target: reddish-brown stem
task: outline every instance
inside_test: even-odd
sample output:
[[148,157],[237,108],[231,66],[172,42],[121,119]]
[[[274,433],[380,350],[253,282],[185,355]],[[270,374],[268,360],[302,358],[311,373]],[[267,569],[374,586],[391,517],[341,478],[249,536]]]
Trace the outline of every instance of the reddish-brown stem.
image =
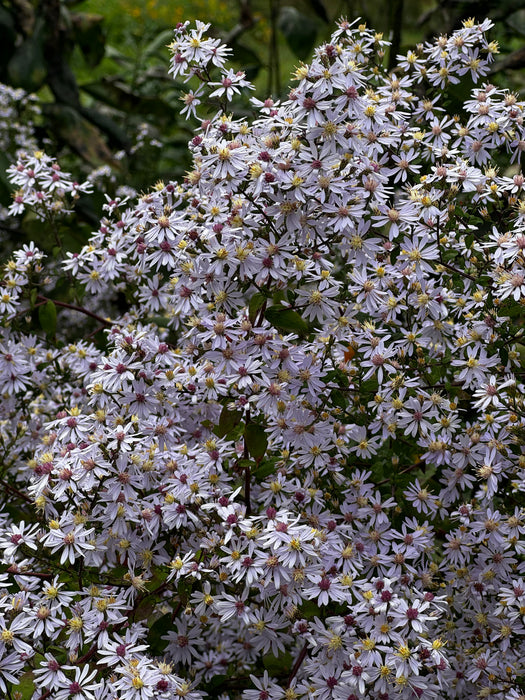
[[293,680],[297,674],[307,654],[308,644],[306,641],[303,647],[292,668],[288,681],[288,686],[289,688]]
[[[405,474],[419,468],[421,468],[426,464],[422,461],[419,461],[403,469],[398,473],[401,474]],[[380,486],[390,482],[392,480],[389,478],[383,480],[379,482],[375,485]]]
[[7,569],[7,573],[14,575],[23,576],[27,576],[39,578],[44,579],[48,579],[52,578],[52,574],[48,573],[37,572],[31,571],[21,571],[13,569],[16,565],[12,565]]
[[98,647],[96,643],[83,655],[83,656],[77,659],[76,664],[76,665],[80,666],[88,661],[94,656],[96,652]]
[[57,306],[70,309],[78,312],[88,316],[96,320],[100,323],[106,326],[110,326],[112,322],[91,311],[82,307],[62,301],[52,300],[44,296],[40,295],[37,298],[38,301],[46,302],[51,300]]
[[[245,490],[244,497],[246,508],[246,514],[247,516],[251,515],[251,470],[249,465],[245,469]],[[245,460],[249,460],[249,452],[247,442],[245,437],[244,439],[244,447],[243,456]],[[250,421],[250,413],[249,408],[246,415],[246,425],[248,425]]]
[[441,261],[438,264],[458,274],[475,282],[478,280],[473,276],[469,274],[464,271],[457,268],[445,262]]
[[15,494],[27,502],[33,504],[33,500],[28,496],[22,492],[18,490],[18,489],[2,479],[0,479],[0,484],[8,490]]

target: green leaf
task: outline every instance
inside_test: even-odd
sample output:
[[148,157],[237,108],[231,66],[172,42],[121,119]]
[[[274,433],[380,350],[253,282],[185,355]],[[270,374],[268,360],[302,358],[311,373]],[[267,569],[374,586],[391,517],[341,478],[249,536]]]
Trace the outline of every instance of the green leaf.
[[29,92],[36,92],[43,84],[47,74],[47,70],[44,58],[43,44],[44,42],[44,24],[43,20],[38,20],[35,25],[32,35],[26,38],[24,42],[18,47],[8,63],[7,71],[10,82],[16,87],[20,87]]
[[349,386],[349,380],[347,374],[338,368],[336,368],[326,373],[325,380],[328,382],[335,382],[341,387],[345,387],[345,388]]
[[263,658],[263,666],[271,676],[278,676],[284,673],[293,667],[294,660],[289,652],[287,652],[276,657],[272,654],[266,654]]
[[249,423],[245,426],[244,435],[245,442],[249,453],[255,460],[261,460],[267,450],[268,441],[266,433],[263,427],[256,423]]
[[243,415],[242,411],[236,410],[231,410],[224,406],[221,412],[218,425],[214,428],[213,432],[220,438],[224,437],[230,433],[241,421]]
[[253,470],[252,470],[251,474],[255,480],[259,482],[263,480],[275,472],[275,466],[279,458],[277,457],[262,461],[260,466]]
[[283,6],[280,11],[278,25],[290,48],[297,57],[304,60],[309,56],[315,44],[317,33],[317,23],[309,17],[301,13],[295,7],[287,6]]
[[35,691],[35,686],[33,680],[33,671],[27,671],[19,678],[19,683],[16,687],[17,691],[22,694],[22,700],[29,700],[32,698]]
[[286,297],[285,291],[281,289],[277,289],[277,290],[273,292],[272,298],[273,304],[280,307],[282,305],[281,302],[285,301]]
[[143,56],[150,56],[159,52],[161,57],[164,58],[166,47],[168,45],[173,41],[173,29],[166,29],[158,34],[152,41],[148,43],[143,52]]
[[239,42],[235,42],[233,46],[232,45],[234,60],[242,66],[242,70],[245,72],[247,79],[251,81],[255,79],[262,66],[262,62],[256,52],[251,48]]
[[257,313],[266,301],[265,295],[259,292],[257,292],[250,298],[248,306],[249,315],[249,319],[252,324],[254,324],[257,316]]
[[151,651],[154,656],[161,656],[165,650],[166,645],[162,638],[165,635],[170,631],[174,629],[174,625],[171,613],[167,613],[154,622],[150,627],[149,638],[148,640]]
[[172,118],[172,110],[168,104],[157,96],[153,97],[143,96],[131,91],[125,83],[114,79],[104,78],[95,83],[82,84],[81,89],[98,100],[120,111],[152,115],[165,120]]
[[433,464],[425,465],[425,471],[422,470],[418,470],[417,474],[422,487],[426,486],[430,481],[437,471],[437,467]]
[[475,240],[475,236],[474,233],[469,233],[465,238],[465,243],[468,248],[471,248]]
[[136,609],[134,615],[135,620],[140,621],[144,620],[148,620],[151,616],[156,607],[157,603],[154,596],[149,595],[142,601]]
[[344,410],[346,410],[348,402],[346,397],[344,393],[336,389],[331,391],[330,397],[333,405]]
[[299,335],[305,335],[308,331],[308,324],[297,312],[292,309],[275,305],[268,308],[265,313],[265,317],[273,326],[279,330],[295,332]]
[[[70,252],[80,252],[81,248],[86,244],[89,239],[92,227],[87,224],[77,222],[73,228],[68,221],[68,225],[59,225],[59,237],[63,244],[64,249]],[[74,210],[79,211],[79,203],[77,199]]]
[[226,675],[220,674],[222,675],[214,675],[210,681],[202,686],[206,693],[212,697],[218,697],[220,691],[224,690],[224,682],[230,678]]
[[57,319],[57,314],[56,307],[53,301],[49,300],[38,309],[39,322],[42,328],[48,337],[54,337],[56,333]]
[[160,328],[168,328],[170,323],[170,319],[166,316],[156,316],[148,319],[148,322],[154,324]]
[[[130,142],[127,134],[117,123],[112,117],[100,110],[95,108],[83,107],[81,112],[83,117],[88,120],[90,126],[94,126],[106,135],[112,147],[118,146],[125,149],[129,148]],[[123,168],[118,161],[112,159],[111,164],[112,168],[117,170]]]
[[101,15],[91,14],[80,12],[71,14],[71,18],[73,26],[75,38],[88,66],[92,68],[97,66],[105,56],[105,32],[103,24],[105,18]]
[[401,251],[400,247],[396,245],[390,253],[390,260],[391,264],[395,264],[399,255]]
[[307,619],[312,619],[317,616],[321,615],[321,608],[312,600],[306,600],[301,603],[300,607],[300,611],[301,615]]

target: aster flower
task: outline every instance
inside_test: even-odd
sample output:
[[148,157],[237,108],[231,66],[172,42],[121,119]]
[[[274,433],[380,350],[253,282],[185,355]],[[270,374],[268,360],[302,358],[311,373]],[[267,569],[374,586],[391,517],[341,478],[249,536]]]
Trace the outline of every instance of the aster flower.
[[56,700],[65,700],[69,698],[73,700],[97,700],[94,691],[98,690],[99,684],[91,682],[97,673],[97,669],[90,671],[89,665],[82,668],[76,667],[74,680],[66,679],[62,687],[59,686],[55,694]]

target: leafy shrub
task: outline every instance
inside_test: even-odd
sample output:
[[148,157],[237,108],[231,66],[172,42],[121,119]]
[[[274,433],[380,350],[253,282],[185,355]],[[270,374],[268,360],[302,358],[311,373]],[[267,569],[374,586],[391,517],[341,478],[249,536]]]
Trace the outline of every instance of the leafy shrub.
[[79,184],[45,153],[21,154],[8,173],[17,193],[8,213],[38,217],[54,232],[64,261],[49,262],[34,244],[18,250],[4,268],[0,362],[4,503],[0,540],[6,569],[0,606],[0,688],[11,697],[85,700],[213,697],[258,700],[269,698],[522,698],[524,642],[524,424],[521,352],[525,238],[522,157],[525,147],[522,102],[487,82],[473,89],[455,117],[448,112],[448,88],[485,76],[498,47],[484,36],[492,23],[467,21],[461,30],[399,58],[397,72],[385,71],[383,36],[341,19],[333,36],[295,76],[297,84],[282,104],[254,99],[255,119],[231,114],[231,99],[250,87],[244,75],[226,67],[227,51],[202,23],[175,29],[170,73],[188,83],[184,112],[195,117],[216,100],[221,108],[201,121],[189,144],[194,164],[183,182],[162,182],[138,199],[107,198],[100,226],[80,252],[65,251],[60,235],[79,195],[90,196],[90,182]]

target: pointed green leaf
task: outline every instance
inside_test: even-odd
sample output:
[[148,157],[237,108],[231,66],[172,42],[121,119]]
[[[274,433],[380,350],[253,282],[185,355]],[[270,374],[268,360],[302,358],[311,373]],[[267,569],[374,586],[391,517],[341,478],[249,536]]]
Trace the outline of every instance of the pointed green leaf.
[[294,660],[290,653],[288,652],[281,654],[277,657],[272,654],[266,654],[262,660],[264,668],[273,676],[285,675],[293,665]]
[[21,694],[22,700],[29,700],[34,696],[35,690],[35,686],[33,680],[33,671],[27,671],[19,678],[19,682],[16,686],[16,691]]
[[290,48],[298,58],[305,60],[310,54],[314,46],[317,35],[317,24],[314,20],[298,11],[295,7],[285,6],[281,8],[279,16],[279,28],[284,36]]
[[255,480],[259,482],[263,480],[275,472],[275,467],[278,459],[276,456],[275,458],[264,460],[259,467],[258,467],[250,472]]
[[247,449],[249,453],[254,459],[259,460],[263,457],[266,451],[268,443],[267,436],[263,427],[255,423],[250,423],[245,426],[244,437]]
[[261,309],[265,302],[266,298],[264,294],[257,292],[250,298],[248,306],[249,316],[250,321],[253,325],[255,322],[257,316],[257,312]]
[[81,89],[96,99],[114,108],[122,111],[145,114],[152,114],[159,118],[168,119],[171,112],[168,104],[158,96],[144,96],[132,91],[124,82],[109,78],[104,78],[97,82],[82,84]]
[[148,43],[143,52],[144,56],[149,56],[155,54],[159,52],[163,56],[166,48],[173,40],[173,29],[166,29],[158,34],[150,43]]
[[344,393],[336,389],[331,392],[330,396],[333,404],[333,405],[343,410],[346,410],[348,403],[347,398]]
[[304,334],[308,332],[308,324],[297,312],[291,309],[275,305],[268,308],[265,313],[266,319],[276,328],[283,331],[294,332],[300,335]]
[[168,613],[156,620],[150,627],[149,642],[150,649],[152,654],[160,656],[165,650],[166,645],[165,640],[162,640],[162,636],[166,635],[168,632],[174,629],[174,623],[172,619],[172,614]]
[[235,410],[231,410],[224,406],[221,412],[218,425],[214,428],[213,432],[219,437],[224,437],[230,433],[240,422],[243,415],[242,411]]

